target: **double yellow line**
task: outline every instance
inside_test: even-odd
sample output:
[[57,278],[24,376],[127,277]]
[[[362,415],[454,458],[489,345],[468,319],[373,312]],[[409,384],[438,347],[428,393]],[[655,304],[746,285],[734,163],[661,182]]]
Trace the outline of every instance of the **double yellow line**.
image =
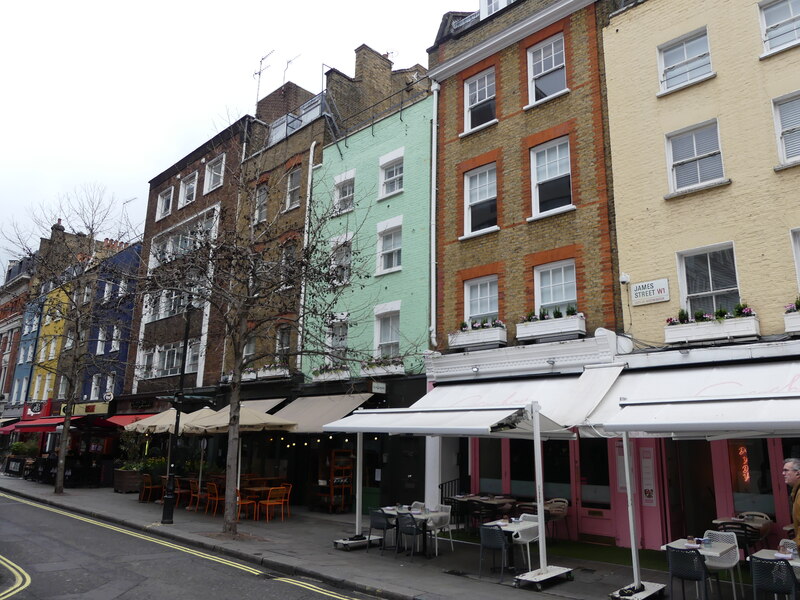
[[[256,575],[267,575],[264,571],[257,568],[242,564],[168,541],[98,521],[94,519],[4,493],[0,492],[1,497],[97,526],[156,544],[201,558],[231,567]],[[15,582],[12,588],[0,593],[0,600],[5,600],[15,594],[29,586],[31,581],[30,576],[18,566],[0,556],[0,564],[6,567],[14,574]],[[280,577],[273,580],[298,586],[323,595],[340,600],[353,600],[352,598],[329,591],[312,584],[289,578]]]

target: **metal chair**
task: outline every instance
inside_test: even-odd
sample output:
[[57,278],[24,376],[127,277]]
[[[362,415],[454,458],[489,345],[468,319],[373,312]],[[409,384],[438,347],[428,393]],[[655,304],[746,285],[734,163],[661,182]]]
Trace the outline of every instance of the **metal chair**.
[[762,538],[760,529],[741,521],[724,521],[718,525],[718,531],[728,532],[732,532],[736,534],[738,547],[743,550],[745,561],[751,553],[751,549],[755,549],[756,544],[760,543]]
[[261,507],[263,507],[265,511],[267,521],[269,522],[272,507],[273,508],[279,507],[281,511],[281,520],[284,521],[284,500],[287,493],[287,488],[280,486],[270,488],[267,498],[258,502],[256,514],[256,520],[258,520],[258,513]]
[[723,532],[712,530],[705,530],[704,537],[714,542],[723,542],[733,544],[734,548],[724,553],[719,557],[706,557],[705,561],[706,565],[710,572],[721,571],[730,571],[733,599],[736,600],[736,582],[734,574],[734,566],[738,572],[740,589],[744,598],[744,593],[740,568],[739,563],[739,550],[735,532]]
[[398,512],[397,517],[397,538],[395,556],[396,558],[400,545],[400,536],[403,538],[404,547],[408,546],[406,540],[408,536],[412,537],[411,551],[410,554],[413,562],[414,548],[417,537],[425,536],[426,530],[425,525],[416,521],[410,513],[402,512]]
[[242,497],[240,490],[236,488],[237,504],[237,521],[240,520],[242,509],[243,507],[245,509],[245,513],[247,516],[247,511],[251,510],[253,519],[256,520],[257,514],[257,506],[255,500],[250,499]]
[[533,570],[531,562],[530,547],[530,543],[538,541],[539,537],[538,522],[538,516],[527,513],[523,513],[519,517],[521,521],[537,523],[535,527],[528,528],[515,532],[512,536],[512,543],[520,545],[525,545],[527,553],[527,567],[529,571]]
[[740,518],[747,519],[760,519],[765,521],[772,522],[772,518],[765,513],[757,511],[744,511],[736,515]]
[[[144,473],[141,476],[142,479],[140,488],[139,501],[142,502],[147,502],[159,498],[163,489],[161,485],[153,483],[151,475]],[[152,497],[155,492],[155,498]]]
[[[675,599],[672,589],[674,577],[681,581],[682,591],[682,597],[685,598],[685,581],[692,581],[701,584],[703,600],[708,600],[708,585],[711,576],[702,555],[695,549],[680,549],[667,546],[667,555],[669,570],[669,579],[668,594],[669,598]],[[718,575],[715,574],[718,598],[722,598]]]
[[290,502],[290,498],[293,485],[292,483],[283,483],[280,485],[286,489],[286,493],[284,497],[284,506],[286,513],[287,518],[291,517]]
[[413,501],[410,507],[413,510],[424,510],[425,506],[425,503],[421,501]]
[[757,600],[759,591],[774,594],[784,594],[793,600],[797,600],[800,585],[789,562],[781,559],[763,559],[752,555],[750,558],[754,597]]
[[219,489],[217,484],[212,482],[207,482],[207,500],[205,513],[207,513],[213,501],[214,506],[213,515],[216,515],[220,501],[224,503],[225,499],[224,494],[220,494]]
[[[372,530],[382,531],[383,535],[381,539],[380,550],[382,556],[386,546],[386,539],[388,536],[389,532],[395,530],[395,524],[392,523],[388,515],[381,509],[377,508],[378,509],[370,509],[370,522],[367,539],[371,540]],[[370,544],[368,541],[367,548],[367,552],[369,552]]]
[[492,563],[494,569],[495,563],[495,551],[500,549],[501,553],[500,582],[503,582],[504,571],[507,560],[507,555],[509,548],[509,541],[502,529],[497,525],[480,525],[480,546],[479,569],[479,579],[482,575],[482,564],[484,548],[492,550]]
[[568,514],[569,502],[566,498],[552,498],[544,502],[546,512],[547,526],[550,527],[550,533],[555,537],[555,530],[558,522],[563,522],[565,527],[568,539],[571,539],[569,525],[566,520]]
[[[189,484],[190,492],[189,501],[187,506],[187,510],[199,510],[201,501],[207,502],[208,494],[200,490],[199,483],[197,479],[190,479]],[[194,509],[191,507],[194,500]]]
[[445,520],[438,523],[435,527],[432,532],[435,542],[435,555],[438,556],[438,540],[439,534],[446,531],[449,536],[451,547],[451,551],[454,551],[454,546],[451,527],[452,507],[451,505],[441,504],[436,507],[437,512],[444,512],[448,514]]
[[453,497],[446,497],[442,500],[443,504],[451,507],[451,524],[458,529],[464,520],[464,514],[463,507],[465,503]]
[[475,500],[467,500],[466,515],[467,530],[477,531],[482,524],[493,519],[494,515],[494,511],[492,507],[485,503]]

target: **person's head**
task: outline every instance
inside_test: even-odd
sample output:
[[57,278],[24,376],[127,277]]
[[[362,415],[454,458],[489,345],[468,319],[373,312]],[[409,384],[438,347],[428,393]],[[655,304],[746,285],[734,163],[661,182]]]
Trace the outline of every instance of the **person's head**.
[[788,485],[793,485],[799,481],[800,481],[800,459],[796,458],[787,458],[784,460],[783,473],[785,481]]

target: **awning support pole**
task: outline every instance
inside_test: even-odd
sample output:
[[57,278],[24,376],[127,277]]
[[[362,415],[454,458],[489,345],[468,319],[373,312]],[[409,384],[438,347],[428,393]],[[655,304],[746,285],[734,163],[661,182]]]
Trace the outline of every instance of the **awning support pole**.
[[636,590],[641,589],[641,579],[638,550],[638,538],[634,508],[633,487],[632,483],[633,479],[631,470],[630,449],[630,441],[629,432],[624,431],[622,436],[626,488],[627,504],[631,545],[632,563],[634,578],[634,585]]
[[356,439],[356,520],[355,535],[358,536],[362,535],[362,525],[363,479],[362,469],[363,449],[363,433],[358,431]]
[[536,493],[539,536],[539,540],[540,570],[546,570],[547,566],[547,560],[545,528],[545,516],[543,482],[543,465],[541,453],[542,445],[540,426],[540,416],[538,403],[531,403],[531,409],[533,425],[534,461]]

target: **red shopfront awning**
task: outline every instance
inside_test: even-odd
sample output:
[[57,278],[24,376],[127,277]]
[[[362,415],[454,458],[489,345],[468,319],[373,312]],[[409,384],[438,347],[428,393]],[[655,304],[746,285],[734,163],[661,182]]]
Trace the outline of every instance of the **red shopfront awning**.
[[[63,425],[64,417],[47,417],[25,421],[21,421],[15,424],[15,431],[22,433],[54,432],[58,426]],[[70,418],[70,427],[80,427],[93,426],[97,427],[110,428],[116,426],[104,418],[88,416],[78,416]]]
[[106,419],[109,422],[121,427],[123,427],[131,423],[136,422],[143,419],[152,416],[156,413],[151,414],[140,414],[118,415],[113,416]]
[[13,424],[2,427],[0,427],[0,435],[8,435],[12,433],[12,432],[16,430],[16,424]]

